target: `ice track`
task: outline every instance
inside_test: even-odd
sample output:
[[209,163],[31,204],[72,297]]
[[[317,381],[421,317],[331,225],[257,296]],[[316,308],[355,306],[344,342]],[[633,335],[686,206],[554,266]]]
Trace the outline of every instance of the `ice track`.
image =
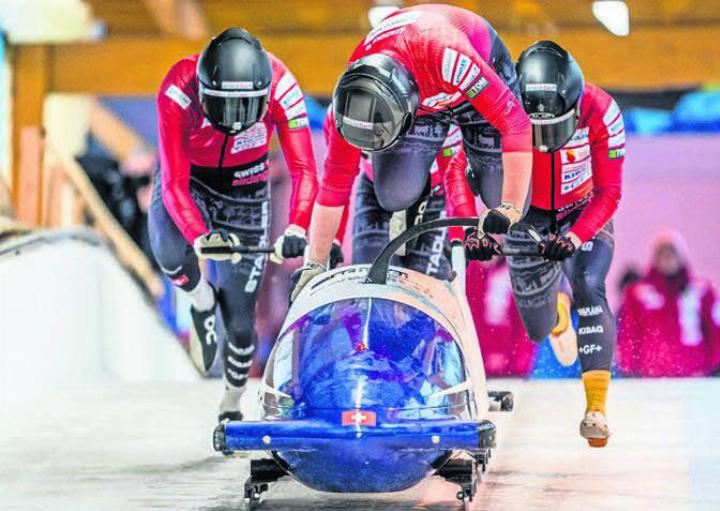
[[[224,458],[211,451],[210,438],[220,387],[219,380],[193,383],[97,383],[48,389],[44,398],[3,408],[0,426],[0,510],[244,510],[241,490],[249,462],[239,458]],[[716,406],[720,388],[719,380],[633,381],[615,381],[611,391],[609,411],[614,434],[606,450],[590,450],[578,436],[577,426],[583,406],[580,381],[495,381],[493,387],[516,391],[516,411],[511,415],[495,415],[501,439],[474,507],[479,510],[681,510],[720,510],[720,407]],[[285,479],[268,492],[261,509],[316,510],[368,509],[379,510],[427,509],[434,510],[461,509],[454,500],[454,487],[438,479],[399,494],[346,496],[313,492]],[[251,411],[255,390],[246,393],[246,410]]]

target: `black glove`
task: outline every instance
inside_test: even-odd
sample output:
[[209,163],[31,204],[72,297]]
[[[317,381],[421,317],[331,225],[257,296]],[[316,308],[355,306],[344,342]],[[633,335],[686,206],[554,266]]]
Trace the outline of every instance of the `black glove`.
[[479,225],[484,233],[493,234],[507,234],[511,226],[519,222],[523,215],[522,211],[518,209],[509,202],[504,202],[499,206],[486,211],[481,218],[481,224]]
[[285,259],[299,257],[304,255],[304,251],[307,244],[305,236],[304,230],[294,225],[290,225],[281,236],[277,238],[274,244],[274,253],[270,255],[270,260],[278,264],[283,263]]
[[558,236],[552,232],[546,240],[540,244],[540,255],[546,259],[553,261],[562,261],[572,256],[576,250],[575,246],[569,237],[565,236]]
[[502,253],[501,248],[498,242],[488,235],[483,235],[481,238],[476,228],[468,228],[466,232],[463,244],[465,248],[466,257],[468,261],[473,260],[488,261],[495,255],[499,255]]
[[331,249],[329,261],[329,269],[333,269],[340,264],[344,262],[344,256],[341,245],[335,241],[334,241]]

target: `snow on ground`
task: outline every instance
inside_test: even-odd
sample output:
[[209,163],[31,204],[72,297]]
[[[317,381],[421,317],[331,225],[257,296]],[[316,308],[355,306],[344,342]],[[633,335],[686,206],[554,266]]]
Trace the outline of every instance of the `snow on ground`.
[[[134,383],[106,382],[50,389],[43,399],[28,404],[25,410],[3,418],[0,438],[0,509],[7,510],[243,510],[242,485],[249,469],[247,459],[223,457],[212,452],[210,438],[222,384],[217,380],[192,383]],[[498,381],[492,386],[516,391],[516,411],[511,414],[493,414],[501,438],[475,506],[479,510],[605,510],[627,509],[720,510],[720,410],[715,403],[720,391],[719,380],[615,381],[611,391],[609,414],[614,435],[607,449],[589,449],[576,432],[583,405],[580,381]],[[261,509],[324,510],[359,509],[389,510],[416,509],[461,509],[454,500],[455,487],[438,479],[433,479],[400,494],[346,496],[314,492],[288,480],[281,481],[266,496]],[[250,412],[256,395],[255,387],[245,394],[244,408]]]

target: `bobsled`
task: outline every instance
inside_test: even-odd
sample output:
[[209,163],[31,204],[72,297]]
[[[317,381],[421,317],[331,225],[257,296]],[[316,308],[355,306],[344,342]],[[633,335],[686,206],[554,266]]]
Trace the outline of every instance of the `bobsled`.
[[251,475],[244,486],[248,507],[252,509],[272,482],[289,475],[307,487],[328,492],[392,492],[407,489],[434,474],[459,485],[457,498],[470,505],[495,443],[496,428],[489,418],[490,409],[511,410],[511,392],[488,392],[479,343],[465,294],[465,262],[463,250],[453,251],[451,279],[443,281],[409,269],[389,265],[393,254],[405,243],[429,230],[454,225],[477,225],[477,218],[448,218],[416,225],[390,242],[372,265],[348,265],[317,276],[305,286],[291,306],[266,366],[259,392],[261,420],[219,423],[213,435],[214,449],[224,453],[263,453],[262,458],[250,460]]

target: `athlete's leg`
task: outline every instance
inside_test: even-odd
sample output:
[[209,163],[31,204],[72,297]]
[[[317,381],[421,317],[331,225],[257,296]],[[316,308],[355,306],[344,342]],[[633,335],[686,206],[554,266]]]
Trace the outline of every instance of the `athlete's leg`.
[[[557,299],[561,281],[561,268],[559,263],[545,260],[539,257],[509,257],[510,276],[515,300],[528,336],[535,342],[540,342],[548,336],[555,326],[558,320]],[[528,235],[521,231],[512,229],[505,239],[509,247],[527,248],[536,246],[535,242],[530,239]],[[547,236],[549,229],[549,219],[531,210],[524,220],[533,225],[543,236]]]
[[[445,247],[447,236],[447,229],[438,229],[426,233],[418,237],[413,245],[407,250],[407,255],[401,258],[402,265],[415,270],[440,279],[447,279],[450,272],[450,264],[445,254]],[[433,193],[426,202],[422,216],[422,223],[445,217],[445,196],[438,193]]]
[[372,158],[375,190],[378,202],[383,209],[392,212],[404,210],[416,203],[425,194],[432,164],[446,137],[449,128],[448,124],[429,117],[418,117],[407,135],[395,145],[386,150],[373,153]]
[[562,266],[569,279],[573,292],[573,301],[579,317],[578,340],[578,352],[586,394],[586,416],[581,425],[581,434],[588,439],[592,446],[604,446],[609,435],[606,418],[605,407],[611,372],[611,368],[617,336],[615,318],[608,304],[606,296],[605,282],[613,256],[614,246],[613,226],[610,221],[596,237],[582,245],[579,251]]
[[[149,233],[152,252],[163,271],[180,292],[188,298],[191,304],[192,325],[189,338],[189,350],[192,361],[199,371],[204,374],[210,369],[217,355],[216,300],[214,290],[201,274],[197,258],[192,247],[184,238],[167,212],[163,203],[157,178],[149,214]],[[191,188],[191,193],[198,207],[207,219],[204,196]]]
[[391,213],[383,209],[378,202],[373,183],[366,176],[362,174],[356,190],[354,210],[352,250],[352,264],[371,264],[389,241],[389,226]]
[[[266,259],[264,255],[244,255],[240,263],[223,262],[217,263],[217,281],[219,301],[225,323],[227,336],[223,355],[225,364],[225,381],[226,391],[220,407],[220,420],[226,418],[235,420],[240,418],[239,401],[246,384],[257,342],[257,335],[255,324],[256,303]],[[269,224],[269,194],[267,186],[262,186],[253,191],[237,192],[229,195],[212,192],[212,201],[209,200],[208,209],[213,228],[222,228],[237,235],[242,245],[254,246],[267,244]]]

